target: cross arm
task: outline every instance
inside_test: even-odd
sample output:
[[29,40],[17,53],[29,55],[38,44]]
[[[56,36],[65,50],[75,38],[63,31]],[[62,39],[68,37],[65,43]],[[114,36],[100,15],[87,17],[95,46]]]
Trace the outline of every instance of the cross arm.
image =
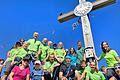
[[[107,6],[116,2],[116,0],[98,0],[94,2],[93,1],[93,6],[92,11],[96,10],[103,7]],[[73,18],[78,17],[74,15],[73,11],[70,11],[70,12],[63,14],[59,16],[58,17],[58,21],[61,23],[69,20]]]

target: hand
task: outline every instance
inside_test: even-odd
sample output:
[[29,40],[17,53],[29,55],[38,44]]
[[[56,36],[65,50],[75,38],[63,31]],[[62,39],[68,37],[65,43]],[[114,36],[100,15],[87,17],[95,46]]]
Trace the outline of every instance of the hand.
[[14,56],[14,60],[16,57],[16,53]]
[[36,56],[37,60],[39,58],[39,54],[36,54],[35,58]]
[[49,71],[49,73],[53,73],[54,68],[50,68]]
[[66,79],[68,78],[64,77],[60,80],[68,80]]
[[11,55],[9,51],[7,54],[7,57],[10,57]]
[[14,63],[14,61],[12,61],[11,64],[12,66]]
[[46,62],[46,60],[43,60],[44,65]]

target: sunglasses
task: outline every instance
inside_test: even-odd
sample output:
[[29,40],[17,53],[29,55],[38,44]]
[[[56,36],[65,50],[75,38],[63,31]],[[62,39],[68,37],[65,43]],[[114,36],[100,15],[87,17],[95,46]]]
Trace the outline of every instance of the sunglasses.
[[38,63],[34,64],[37,65],[41,65]]
[[29,62],[29,60],[27,59],[23,59],[24,62]]
[[115,66],[115,70],[120,69],[120,66],[116,67]]

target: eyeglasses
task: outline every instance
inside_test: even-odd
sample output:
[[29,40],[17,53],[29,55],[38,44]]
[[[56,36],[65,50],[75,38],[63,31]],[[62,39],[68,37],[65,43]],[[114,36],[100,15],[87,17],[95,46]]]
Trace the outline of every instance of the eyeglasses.
[[115,66],[115,70],[120,69],[120,66],[116,67]]

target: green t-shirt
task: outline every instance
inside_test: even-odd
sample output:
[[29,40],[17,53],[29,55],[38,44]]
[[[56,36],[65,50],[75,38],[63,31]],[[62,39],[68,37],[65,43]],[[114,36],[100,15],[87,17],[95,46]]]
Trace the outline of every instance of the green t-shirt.
[[79,73],[82,75],[83,72],[90,72],[91,70],[90,66],[85,66],[87,67],[78,69]]
[[114,68],[114,64],[118,63],[118,61],[114,58],[118,57],[118,55],[116,51],[114,50],[110,50],[110,51],[106,53],[102,53],[100,57],[100,61],[102,58],[105,58],[108,68]]
[[82,75],[82,74],[84,71],[83,67],[82,69],[79,70],[80,75]]
[[[36,54],[37,50],[38,52],[39,46],[41,46],[42,45],[40,41],[38,40],[35,41],[35,39],[29,39],[27,42],[29,46],[28,47],[28,51],[29,49],[28,54],[32,54],[31,53]],[[33,53],[33,52],[34,52],[35,53]]]
[[19,48],[18,50],[17,48],[16,55],[17,57],[21,58],[25,57],[27,53],[25,49],[23,48]]
[[49,47],[48,51],[47,52],[47,53],[55,55],[53,54],[55,54],[55,50],[54,49]]
[[11,55],[9,59],[8,57],[8,61],[12,61],[14,57],[15,53],[16,55],[16,57],[23,58],[25,56],[26,56],[27,53],[24,48],[17,48],[19,49],[14,48],[10,50],[10,55]]
[[54,66],[58,63],[56,61],[52,62],[49,61],[47,62],[43,65],[43,69],[47,71],[48,71],[52,68],[54,68]]
[[91,70],[90,66],[89,65],[85,67],[84,72],[90,72]]
[[81,64],[80,63],[84,58],[84,48],[83,47],[75,52],[77,52],[77,64]]
[[61,60],[62,59],[63,60],[64,59],[66,54],[65,50],[61,49],[56,49],[55,51],[55,55],[57,59],[57,60]]
[[41,52],[39,56],[39,60],[43,61],[47,56],[47,52],[49,48],[47,45],[42,45],[39,47],[42,52]]
[[97,71],[99,72],[90,73],[92,72],[87,72],[87,74],[86,78],[89,78],[91,80],[106,80],[103,74],[101,73],[103,72]]
[[12,61],[17,50],[14,48],[9,51],[9,52],[11,56],[8,58],[8,61]]
[[[91,71],[91,70],[90,66],[86,66],[85,68],[77,67],[78,68],[77,71],[79,71],[80,76],[81,75],[85,72],[86,73]],[[85,76],[83,80],[86,80],[86,76]]]

